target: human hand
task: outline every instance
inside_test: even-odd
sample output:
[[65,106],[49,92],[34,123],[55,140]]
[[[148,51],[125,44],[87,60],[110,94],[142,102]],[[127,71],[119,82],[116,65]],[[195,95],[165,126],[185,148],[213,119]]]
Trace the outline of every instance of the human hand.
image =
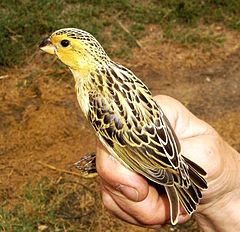
[[[203,191],[203,198],[200,205],[197,207],[196,214],[197,219],[200,225],[203,229],[218,228],[210,223],[219,224],[216,216],[214,222],[211,218],[212,213],[224,206],[224,202],[229,198],[229,193],[239,192],[240,186],[239,178],[240,174],[237,167],[240,163],[239,157],[236,152],[226,143],[222,139],[214,129],[205,122],[199,119],[184,107],[181,103],[170,97],[160,95],[155,98],[165,114],[176,133],[181,145],[182,154],[193,161],[204,169],[207,173],[208,190]],[[141,176],[127,169],[110,156],[103,146],[99,143],[97,147],[97,171],[102,180],[103,186],[102,190],[104,206],[113,214],[129,223],[157,228],[170,220],[168,198],[164,195],[159,195],[155,188],[149,185],[147,181]],[[185,222],[190,216],[185,213],[182,208],[179,218],[179,223]]]

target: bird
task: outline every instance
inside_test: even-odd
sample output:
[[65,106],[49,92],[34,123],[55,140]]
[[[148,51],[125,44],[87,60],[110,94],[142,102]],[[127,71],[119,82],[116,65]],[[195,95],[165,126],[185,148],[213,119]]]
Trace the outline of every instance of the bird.
[[[181,148],[180,143],[174,131],[160,106],[155,101],[148,87],[129,69],[111,59],[94,36],[88,32],[81,29],[73,28],[63,28],[54,32],[40,43],[39,48],[45,52],[54,55],[71,70],[75,81],[75,89],[78,102],[83,113],[94,129],[98,138],[110,154],[123,165],[127,168],[143,176],[151,183],[155,186],[164,187],[166,193],[169,201],[170,211],[170,220],[173,225],[177,224],[180,211],[180,203],[184,209],[190,215],[194,212],[202,197],[202,191],[207,189],[206,172],[203,168],[184,156],[181,152]],[[95,157],[92,153],[91,155],[84,157],[78,165],[80,165],[82,161],[86,161],[86,170],[95,170]]]

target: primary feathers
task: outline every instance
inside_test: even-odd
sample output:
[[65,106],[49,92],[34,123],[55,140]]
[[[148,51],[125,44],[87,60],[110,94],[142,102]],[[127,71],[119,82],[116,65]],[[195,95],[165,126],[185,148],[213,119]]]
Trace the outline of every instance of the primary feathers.
[[164,186],[170,203],[170,212],[172,224],[176,224],[178,220],[179,208],[179,201],[186,211],[190,214],[195,210],[202,196],[200,189],[207,189],[207,184],[204,178],[206,172],[200,167],[182,155],[179,142],[170,124],[159,106],[154,100],[149,90],[143,82],[139,79],[128,69],[110,59],[96,39],[90,34],[82,30],[71,28],[57,30],[48,38],[43,41],[40,45],[41,49],[51,54],[56,54],[60,60],[68,66],[72,72],[75,78],[77,97],[84,114],[95,130],[102,143],[113,156],[128,168],[137,172],[153,182]]

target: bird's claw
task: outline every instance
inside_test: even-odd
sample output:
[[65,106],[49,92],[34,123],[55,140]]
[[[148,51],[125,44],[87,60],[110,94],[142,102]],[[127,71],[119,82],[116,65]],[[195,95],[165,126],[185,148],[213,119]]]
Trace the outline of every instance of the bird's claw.
[[94,152],[87,154],[83,156],[80,160],[75,163],[74,164],[75,167],[82,172],[84,172],[86,175],[87,177],[89,174],[89,177],[93,175],[97,174],[96,165],[96,153]]

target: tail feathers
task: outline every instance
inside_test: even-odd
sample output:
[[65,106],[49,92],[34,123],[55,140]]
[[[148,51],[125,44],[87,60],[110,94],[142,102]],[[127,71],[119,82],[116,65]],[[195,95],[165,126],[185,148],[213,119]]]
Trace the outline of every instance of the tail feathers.
[[179,199],[180,202],[188,214],[192,214],[196,209],[196,207],[199,203],[202,195],[201,194],[200,190],[193,184],[189,186],[188,189],[183,188],[179,186],[174,186],[176,187],[176,191],[178,195]]
[[184,187],[180,185],[176,184],[175,186],[179,199],[180,202],[187,212],[189,214],[196,210],[196,206],[200,203],[200,200],[202,197],[201,189],[207,189],[207,183],[204,177],[207,174],[204,169],[203,169],[199,166],[190,160],[185,157],[184,156],[184,160],[188,167],[188,174],[190,182],[190,184],[188,187]]
[[171,222],[174,226],[178,221],[179,209],[179,201],[188,214],[192,214],[196,209],[197,205],[199,204],[202,197],[201,189],[207,189],[207,183],[204,177],[206,173],[202,168],[190,160],[184,157],[184,160],[187,165],[187,171],[189,179],[186,179],[180,178],[183,181],[179,181],[178,177],[177,180],[173,186],[165,186],[170,205],[170,210]]
[[199,188],[203,189],[207,189],[208,185],[207,187],[207,183],[206,180],[202,176],[198,174],[196,170],[190,166],[189,167],[188,171],[191,182],[192,182]]
[[196,172],[203,176],[206,176],[207,174],[205,170],[195,163],[189,159],[184,156],[182,156],[187,164],[193,168]]
[[190,160],[185,157],[184,158],[185,163],[188,165],[188,174],[190,181],[194,183],[195,185],[201,189],[207,189],[207,183],[204,177],[204,176],[208,175],[207,174],[204,169],[203,169],[195,163],[194,162]]
[[176,190],[174,186],[165,186],[165,188],[169,201],[170,209],[170,213],[171,223],[172,225],[176,225],[178,223],[179,207],[179,198]]
[[183,207],[189,215],[193,213],[196,209],[196,207],[199,203],[202,196],[202,195],[198,187],[193,184],[186,189],[176,185],[172,186],[165,186],[166,192],[169,200],[171,224],[174,225],[178,223],[178,217],[180,212],[179,205],[179,201]]
[[187,188],[185,188],[177,184],[176,185],[168,186],[164,186],[168,197],[170,209],[170,214],[171,224],[175,226],[178,222],[178,218],[180,211],[180,206],[179,201],[183,207],[190,216],[194,211],[195,211],[197,206],[200,202],[201,197],[202,199],[202,194],[199,187],[197,186],[192,182]]
[[[206,173],[203,169],[193,162],[186,158],[184,158],[183,163],[184,164],[177,175],[175,172],[172,177],[173,181],[172,185],[164,186],[166,192],[169,200],[170,210],[171,223],[174,225],[178,223],[178,218],[180,210],[180,203],[189,215],[190,215],[195,211],[197,206],[200,202],[202,196],[201,189],[207,189],[207,183],[204,177]],[[163,185],[149,181],[161,194]]]

